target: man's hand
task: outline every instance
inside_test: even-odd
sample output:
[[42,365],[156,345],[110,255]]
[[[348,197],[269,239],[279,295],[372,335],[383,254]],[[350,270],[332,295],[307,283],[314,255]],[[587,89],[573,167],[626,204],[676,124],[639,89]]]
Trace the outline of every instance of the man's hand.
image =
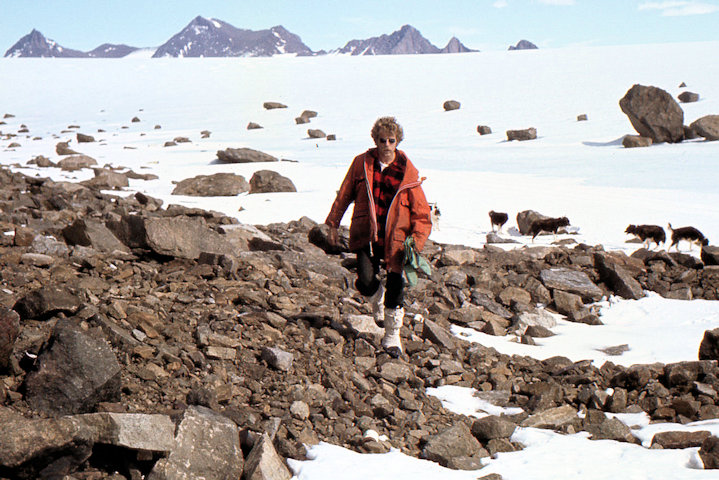
[[338,233],[338,228],[330,226],[327,238],[328,244],[333,248],[339,248]]

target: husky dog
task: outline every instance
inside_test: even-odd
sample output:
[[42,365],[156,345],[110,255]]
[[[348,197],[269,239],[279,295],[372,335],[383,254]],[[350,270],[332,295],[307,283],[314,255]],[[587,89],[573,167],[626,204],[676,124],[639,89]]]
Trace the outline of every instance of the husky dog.
[[646,248],[649,249],[651,242],[655,243],[657,248],[661,242],[662,243],[666,243],[666,235],[664,229],[657,225],[650,225],[646,224],[638,225],[631,224],[626,228],[625,233],[632,234],[641,240]]
[[502,226],[508,221],[508,214],[501,212],[495,212],[494,210],[490,210],[489,215],[491,223],[491,227],[493,232],[495,231],[495,224],[498,228],[497,231],[501,233]]
[[690,243],[690,251],[695,243],[701,247],[709,244],[708,240],[699,230],[694,227],[689,226],[673,229],[669,222],[668,229],[670,230],[672,243],[667,250],[671,249],[672,246],[676,246],[677,251],[679,251],[679,242],[684,240]]
[[532,235],[532,243],[535,237],[542,231],[553,233],[556,242],[556,235],[559,228],[568,226],[570,223],[567,217],[560,217],[556,218],[547,218],[538,220],[532,223],[529,233]]

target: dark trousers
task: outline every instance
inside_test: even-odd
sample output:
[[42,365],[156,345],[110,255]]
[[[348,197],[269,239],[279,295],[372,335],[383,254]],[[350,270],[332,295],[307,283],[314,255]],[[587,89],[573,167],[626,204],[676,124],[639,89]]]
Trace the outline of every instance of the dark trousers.
[[[380,285],[380,281],[379,277],[381,260],[384,256],[384,249],[375,245],[371,249],[369,245],[356,252],[358,268],[357,273],[358,277],[355,283],[357,290],[364,296],[371,296],[376,293]],[[404,281],[401,273],[387,272],[385,289],[386,287],[384,305],[388,308],[395,308],[403,306],[404,302],[403,294],[404,286]]]

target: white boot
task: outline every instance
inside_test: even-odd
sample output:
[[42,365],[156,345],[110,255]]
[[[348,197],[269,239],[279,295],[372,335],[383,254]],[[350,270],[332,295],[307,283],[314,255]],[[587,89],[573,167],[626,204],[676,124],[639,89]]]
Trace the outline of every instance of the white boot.
[[384,308],[384,323],[385,333],[382,341],[382,345],[389,354],[393,356],[399,356],[403,351],[401,342],[400,331],[403,322],[405,311],[402,307],[395,308]]
[[385,288],[381,283],[378,289],[370,298],[370,304],[372,309],[372,313],[374,320],[377,325],[381,326],[383,325],[385,316],[384,311],[384,302]]

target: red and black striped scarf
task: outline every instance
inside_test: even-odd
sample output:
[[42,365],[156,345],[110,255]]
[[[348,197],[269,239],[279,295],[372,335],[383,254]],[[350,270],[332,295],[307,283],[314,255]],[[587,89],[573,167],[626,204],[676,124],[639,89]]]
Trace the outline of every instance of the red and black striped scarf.
[[391,203],[397,192],[405,173],[406,161],[402,155],[396,154],[396,160],[382,170],[379,160],[375,157],[374,164],[373,187],[373,194],[378,225],[378,244],[384,247],[385,228],[388,211]]

